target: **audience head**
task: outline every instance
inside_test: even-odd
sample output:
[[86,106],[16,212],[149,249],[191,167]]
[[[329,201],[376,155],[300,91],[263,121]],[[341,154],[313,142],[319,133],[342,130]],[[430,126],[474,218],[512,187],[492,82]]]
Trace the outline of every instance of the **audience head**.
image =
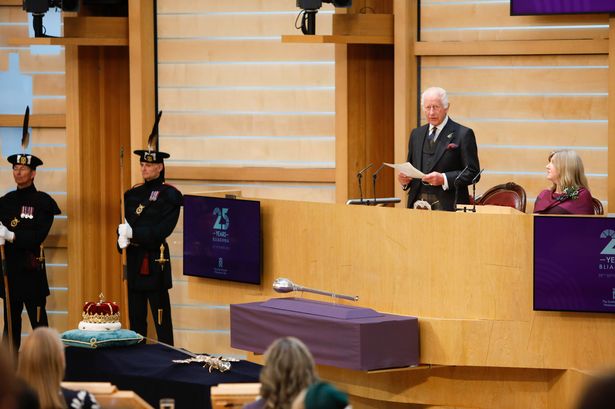
[[289,409],[294,399],[302,390],[316,381],[316,374],[314,361],[308,349],[299,339],[292,337],[285,337],[277,340],[271,344],[265,353],[265,363],[260,375],[261,389],[261,396],[265,402],[265,407],[273,409]]
[[348,407],[351,408],[347,395],[337,389],[331,384],[324,382],[316,382],[300,393],[292,404],[292,409],[343,409]]
[[16,402],[16,381],[11,356],[4,344],[0,344],[0,409],[14,409]]
[[448,112],[449,104],[447,92],[443,88],[437,87],[429,87],[421,94],[421,105],[424,111],[428,123],[434,126],[441,124],[444,120]]
[[38,327],[26,338],[20,350],[18,366],[18,373],[37,394],[42,409],[65,408],[64,398],[60,393],[61,382],[64,376],[65,364],[64,347],[56,330],[46,327]]
[[549,162],[547,166],[547,179],[553,183],[552,190],[560,192],[567,188],[578,188],[582,187],[588,189],[588,183],[585,175],[583,163],[579,155],[573,150],[559,150],[552,152],[549,156]]
[[611,373],[610,375],[600,377],[591,382],[582,394],[577,406],[577,409],[609,409],[613,407],[615,400],[615,373]]

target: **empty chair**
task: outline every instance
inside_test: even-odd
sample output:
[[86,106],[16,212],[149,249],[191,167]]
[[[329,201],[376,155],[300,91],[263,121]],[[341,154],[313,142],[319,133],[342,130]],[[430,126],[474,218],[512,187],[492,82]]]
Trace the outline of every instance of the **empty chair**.
[[476,205],[492,205],[512,207],[522,212],[525,212],[526,206],[526,193],[523,187],[513,182],[508,182],[508,183],[497,185],[489,189],[482,195],[476,199]]
[[602,203],[599,199],[592,197],[592,201],[595,215],[603,215],[604,213],[604,211]]

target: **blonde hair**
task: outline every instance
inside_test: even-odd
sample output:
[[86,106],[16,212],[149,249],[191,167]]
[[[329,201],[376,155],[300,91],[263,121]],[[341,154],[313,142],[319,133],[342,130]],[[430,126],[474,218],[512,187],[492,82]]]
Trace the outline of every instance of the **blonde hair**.
[[64,347],[56,330],[46,327],[38,327],[26,338],[20,350],[18,366],[18,373],[36,393],[39,399],[41,409],[63,409],[67,407],[61,392],[61,382],[64,376],[65,364]]
[[[559,174],[559,186],[562,191],[567,188],[580,188],[582,187],[589,190],[587,179],[585,175],[583,162],[575,150],[559,150],[551,153],[548,158],[553,164]],[[550,190],[555,191],[557,187],[555,183],[554,183]]]
[[272,343],[265,353],[266,360],[260,375],[261,389],[261,396],[265,402],[265,407],[272,409],[289,409],[296,396],[305,388],[315,382],[317,378],[313,358],[307,347],[299,339],[292,337],[286,337],[279,339]]

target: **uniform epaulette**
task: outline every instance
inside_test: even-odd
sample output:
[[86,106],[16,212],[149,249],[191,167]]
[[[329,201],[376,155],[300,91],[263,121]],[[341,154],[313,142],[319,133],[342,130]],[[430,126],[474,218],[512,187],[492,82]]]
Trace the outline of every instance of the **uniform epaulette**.
[[145,183],[138,183],[134,185],[130,188],[132,189],[135,188],[144,184]]

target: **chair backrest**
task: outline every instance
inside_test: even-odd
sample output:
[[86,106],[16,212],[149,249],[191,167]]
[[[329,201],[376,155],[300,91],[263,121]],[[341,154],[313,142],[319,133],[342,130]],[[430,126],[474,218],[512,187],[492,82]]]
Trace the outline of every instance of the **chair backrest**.
[[602,203],[599,199],[592,197],[593,206],[595,215],[603,215],[604,213],[604,209]]
[[482,195],[476,199],[476,205],[492,205],[512,207],[522,212],[525,212],[526,206],[526,193],[523,187],[513,182],[508,182],[508,183],[497,185],[489,189]]

